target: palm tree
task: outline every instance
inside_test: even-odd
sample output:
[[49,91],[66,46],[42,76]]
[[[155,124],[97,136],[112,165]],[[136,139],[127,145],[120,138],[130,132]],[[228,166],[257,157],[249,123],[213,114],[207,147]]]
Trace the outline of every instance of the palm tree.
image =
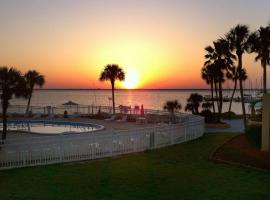
[[115,114],[115,100],[114,96],[115,82],[116,80],[123,81],[125,80],[125,74],[124,72],[118,65],[114,64],[109,64],[105,66],[104,69],[101,74],[99,80],[101,81],[105,81],[109,80],[111,82],[112,92],[113,111],[113,114]]
[[[235,51],[235,52],[237,56],[238,64],[237,69],[240,73],[243,68],[242,59],[243,54],[246,52],[247,52],[248,48],[249,30],[248,26],[244,25],[237,25],[236,27],[232,28],[226,36],[227,40],[229,41],[231,50]],[[239,80],[240,92],[242,108],[243,112],[244,124],[245,130],[247,126],[246,113],[244,100],[243,87],[243,81],[240,75]]]
[[239,76],[238,74],[239,78],[241,78],[241,79],[243,82],[247,80],[248,77],[247,72],[245,68],[243,68],[238,72]]
[[210,110],[211,106],[212,108],[212,103],[211,103],[207,101],[205,102],[203,102],[202,105],[203,110]]
[[2,111],[3,123],[2,140],[6,139],[7,127],[7,110],[9,105],[9,101],[11,100],[13,96],[27,98],[28,93],[27,92],[25,80],[19,71],[13,68],[4,67],[0,67],[0,87],[2,92],[1,97]]
[[228,79],[233,81],[234,86],[232,95],[230,101],[228,112],[232,111],[231,110],[231,108],[233,100],[237,86],[238,75],[236,67],[233,67],[229,70],[228,71],[226,75]]
[[200,104],[203,100],[203,96],[197,93],[192,93],[188,99],[187,102],[185,109],[187,111],[191,111],[193,115],[194,114],[199,114],[199,108]]
[[164,106],[163,108],[169,112],[170,112],[171,116],[171,122],[175,122],[175,117],[174,115],[175,111],[180,110],[181,110],[182,107],[180,103],[176,100],[172,101],[167,101]]
[[229,43],[227,40],[221,38],[216,41],[213,42],[213,46],[208,46],[205,48],[206,54],[205,56],[206,60],[204,66],[213,65],[215,70],[214,71],[214,75],[216,82],[215,84],[218,83],[218,87],[215,85],[218,91],[218,95],[217,92],[216,90],[216,95],[218,98],[218,108],[219,118],[221,117],[223,102],[223,92],[222,85],[225,81],[224,76],[224,72],[225,72],[232,68],[234,62],[235,56],[231,53]]
[[214,96],[214,90],[215,74],[214,72],[215,68],[214,70],[215,65],[211,64],[210,64],[208,65],[207,65],[203,67],[201,72],[202,78],[202,79],[206,81],[207,84],[210,84],[211,94],[212,106],[214,114],[215,113]]
[[24,76],[26,81],[27,87],[27,88],[29,91],[28,104],[27,102],[26,114],[30,113],[29,112],[30,104],[33,92],[33,90],[36,85],[40,87],[42,87],[44,85],[45,81],[45,79],[43,75],[40,75],[40,73],[34,70],[29,70]]
[[270,65],[270,26],[268,27],[259,27],[261,28],[257,31],[251,34],[249,38],[249,50],[251,53],[253,52],[257,54],[256,58],[255,56],[255,61],[256,61],[260,60],[262,68],[263,68],[263,92],[266,93],[267,93],[267,65]]

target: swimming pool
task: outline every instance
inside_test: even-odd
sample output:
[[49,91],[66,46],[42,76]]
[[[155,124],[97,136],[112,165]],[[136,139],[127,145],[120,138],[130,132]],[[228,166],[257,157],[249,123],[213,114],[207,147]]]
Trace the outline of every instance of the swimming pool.
[[[48,135],[63,134],[88,133],[104,129],[104,126],[90,123],[77,122],[57,121],[35,120],[9,120],[8,123],[8,130],[13,131],[20,131],[32,133]],[[0,129],[2,130],[3,126],[2,122],[1,124],[0,122]]]

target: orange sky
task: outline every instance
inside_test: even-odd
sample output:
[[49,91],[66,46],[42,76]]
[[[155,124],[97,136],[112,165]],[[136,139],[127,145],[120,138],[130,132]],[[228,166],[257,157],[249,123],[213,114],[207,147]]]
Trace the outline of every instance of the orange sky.
[[[152,1],[150,0],[141,2],[116,0],[112,1],[48,1],[44,2],[27,0],[28,1],[16,1],[0,3],[0,22],[1,28],[0,47],[0,65],[14,66],[24,72],[29,69],[35,69],[46,76],[46,88],[110,88],[109,83],[102,83],[98,81],[99,75],[105,64],[115,63],[120,65],[129,75],[127,83],[116,85],[120,88],[134,87],[139,88],[203,88],[207,87],[200,77],[200,70],[204,61],[204,47],[225,33],[233,26],[239,23],[249,24],[252,30],[267,23],[269,16],[267,10],[270,6],[270,2],[262,0],[259,5],[254,1],[245,1],[245,7],[243,1],[238,1],[230,10],[229,14],[225,8],[229,6],[225,0],[219,2],[208,0],[203,3],[199,1],[192,2],[185,0]],[[256,78],[260,82],[262,71],[259,64],[253,61],[254,55],[245,56],[244,62],[254,83]],[[130,76],[132,71],[138,75],[134,78]],[[252,16],[250,9],[254,11]]]

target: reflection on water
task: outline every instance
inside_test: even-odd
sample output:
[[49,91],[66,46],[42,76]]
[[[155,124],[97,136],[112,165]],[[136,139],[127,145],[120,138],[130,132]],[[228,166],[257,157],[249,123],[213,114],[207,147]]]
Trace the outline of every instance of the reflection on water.
[[[186,101],[190,94],[196,92],[202,95],[210,95],[210,91],[206,90],[116,90],[115,97],[116,105],[121,105],[132,106],[139,105],[143,104],[145,109],[162,109],[164,103],[168,100],[178,100],[184,108]],[[32,105],[46,106],[47,105],[57,106],[71,100],[80,104],[87,105],[95,104],[96,105],[100,105],[111,106],[113,102],[108,98],[111,97],[111,90],[36,90],[32,99]],[[241,113],[241,104],[234,102],[232,106],[232,111],[237,113]],[[27,101],[22,99],[16,99],[11,101],[11,104],[15,104],[26,105]],[[225,102],[223,111],[228,111],[229,103]],[[224,91],[224,96],[231,96],[231,91]],[[239,92],[237,91],[234,97],[240,96]],[[252,92],[246,91],[245,94],[249,94]],[[247,107],[248,110],[248,104]]]

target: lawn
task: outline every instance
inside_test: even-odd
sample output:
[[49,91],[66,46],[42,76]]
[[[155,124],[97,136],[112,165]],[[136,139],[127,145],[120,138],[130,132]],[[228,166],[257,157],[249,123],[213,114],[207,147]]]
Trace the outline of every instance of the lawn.
[[122,200],[142,199],[146,200],[151,199],[186,199],[220,199],[239,200],[270,199],[270,173],[225,164],[217,163],[208,160],[209,155],[220,145],[235,134],[219,134],[217,135],[206,135],[200,139],[183,144],[157,150],[94,161],[56,165],[36,167],[4,171],[0,171],[0,200],[13,199],[25,199],[29,200],[33,199],[37,200],[42,199],[66,200],[85,199],[113,199]]

